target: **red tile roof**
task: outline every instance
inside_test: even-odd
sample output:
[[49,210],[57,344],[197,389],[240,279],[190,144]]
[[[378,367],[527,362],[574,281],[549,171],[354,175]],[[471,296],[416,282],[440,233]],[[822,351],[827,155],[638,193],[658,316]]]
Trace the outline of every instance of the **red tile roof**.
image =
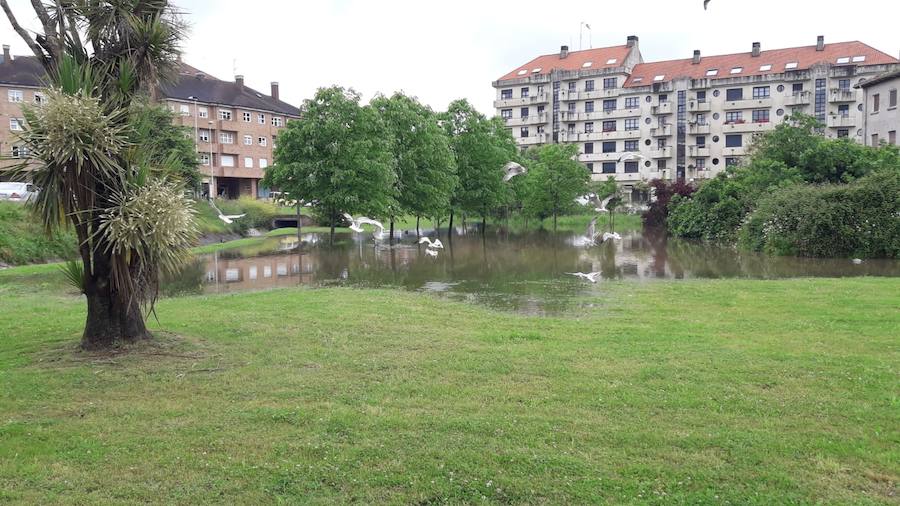
[[[507,80],[527,77],[533,75],[549,74],[553,70],[582,70],[584,63],[593,62],[589,69],[601,69],[621,66],[631,48],[625,45],[619,46],[576,51],[569,51],[567,58],[560,58],[560,53],[540,56],[503,76],[499,80]],[[616,59],[615,63],[606,64],[612,59]],[[523,74],[518,74],[522,70],[527,71]],[[540,68],[538,72],[533,71]]]
[[[705,78],[708,70],[718,69],[718,74],[714,78],[741,77],[785,72],[785,64],[797,62],[796,70],[808,69],[815,64],[822,62],[837,65],[838,58],[849,58],[848,65],[860,64],[871,65],[898,63],[897,59],[858,41],[826,44],[823,51],[816,51],[816,46],[810,46],[762,51],[759,57],[753,57],[750,52],[727,55],[703,56],[699,64],[694,65],[691,58],[639,64],[634,69],[624,87],[645,86],[658,82],[666,82],[676,78],[685,77],[695,79]],[[731,68],[740,67],[744,70],[737,74],[731,74]],[[759,70],[762,65],[772,65],[771,70]],[[865,56],[865,60],[853,62],[853,57]],[[655,76],[665,76],[661,81],[654,81]]]

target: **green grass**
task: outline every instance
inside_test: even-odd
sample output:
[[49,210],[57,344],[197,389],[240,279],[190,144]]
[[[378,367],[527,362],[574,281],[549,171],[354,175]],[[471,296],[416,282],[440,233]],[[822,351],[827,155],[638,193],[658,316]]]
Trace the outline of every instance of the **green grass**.
[[47,237],[43,228],[36,217],[32,214],[31,210],[22,204],[5,202],[0,202],[0,262],[14,265],[32,263],[39,263],[62,259],[76,254],[77,240],[73,232],[64,230],[51,237]]
[[42,266],[0,271],[0,501],[22,504],[224,503],[407,504],[456,503],[895,504],[900,471],[900,401],[898,395],[900,279],[732,280],[607,284],[608,293],[586,314],[549,318],[519,316],[396,290],[301,289],[163,300],[158,305],[157,341],[114,353],[92,354],[75,351],[84,315],[84,300],[70,293],[59,272]]

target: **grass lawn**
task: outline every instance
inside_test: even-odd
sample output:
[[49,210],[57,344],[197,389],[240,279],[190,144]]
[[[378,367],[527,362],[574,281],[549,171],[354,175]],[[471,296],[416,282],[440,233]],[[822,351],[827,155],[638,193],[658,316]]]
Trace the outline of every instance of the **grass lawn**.
[[0,502],[31,504],[75,504],[452,503],[896,504],[900,474],[900,280],[875,278],[766,281],[723,280],[611,284],[590,313],[543,319],[502,313],[413,293],[392,290],[300,289],[162,300],[158,306],[157,341],[117,353],[91,354],[76,351],[85,303],[66,289],[58,271],[42,266],[0,271]]

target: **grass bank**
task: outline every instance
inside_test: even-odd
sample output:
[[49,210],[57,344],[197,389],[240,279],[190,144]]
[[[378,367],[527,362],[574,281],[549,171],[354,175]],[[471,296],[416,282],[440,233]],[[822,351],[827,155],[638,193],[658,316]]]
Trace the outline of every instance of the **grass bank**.
[[32,215],[28,208],[21,204],[5,202],[0,202],[0,263],[15,265],[46,262],[70,257],[75,254],[77,247],[77,239],[72,231],[63,231],[53,237],[47,237],[42,226]]
[[565,503],[896,504],[900,457],[897,386],[900,283],[897,279],[750,281],[735,280],[608,284],[608,294],[588,312],[571,317],[537,318],[500,313],[398,290],[305,289],[161,300],[156,342],[120,353],[90,354],[74,351],[84,317],[84,300],[67,292],[58,272],[38,266],[0,272],[0,414],[0,501],[23,504],[220,503]]

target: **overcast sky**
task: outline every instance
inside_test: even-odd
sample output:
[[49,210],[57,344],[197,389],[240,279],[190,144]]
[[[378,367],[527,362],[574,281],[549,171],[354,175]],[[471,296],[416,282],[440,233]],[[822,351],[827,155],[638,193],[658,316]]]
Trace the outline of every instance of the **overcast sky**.
[[[895,57],[900,53],[900,0],[856,0],[848,3],[823,0],[712,0],[706,12],[700,0],[507,1],[473,0],[439,1],[419,0],[176,0],[192,27],[184,46],[185,61],[225,80],[242,73],[248,85],[268,93],[270,80],[281,82],[281,98],[298,105],[319,87],[334,84],[357,88],[367,101],[375,93],[402,90],[441,110],[453,99],[466,97],[485,113],[492,113],[493,80],[538,55],[556,52],[563,43],[578,50],[580,22],[590,23],[592,30],[584,32],[583,48],[624,44],[628,34],[637,34],[645,61],[690,57],[694,48],[706,55],[749,51],[753,41],[762,41],[763,49],[814,44],[817,34],[825,35],[827,42],[861,40]],[[29,54],[26,47],[3,18],[0,40],[13,46],[13,54]],[[9,1],[25,25],[36,29],[28,0]]]

